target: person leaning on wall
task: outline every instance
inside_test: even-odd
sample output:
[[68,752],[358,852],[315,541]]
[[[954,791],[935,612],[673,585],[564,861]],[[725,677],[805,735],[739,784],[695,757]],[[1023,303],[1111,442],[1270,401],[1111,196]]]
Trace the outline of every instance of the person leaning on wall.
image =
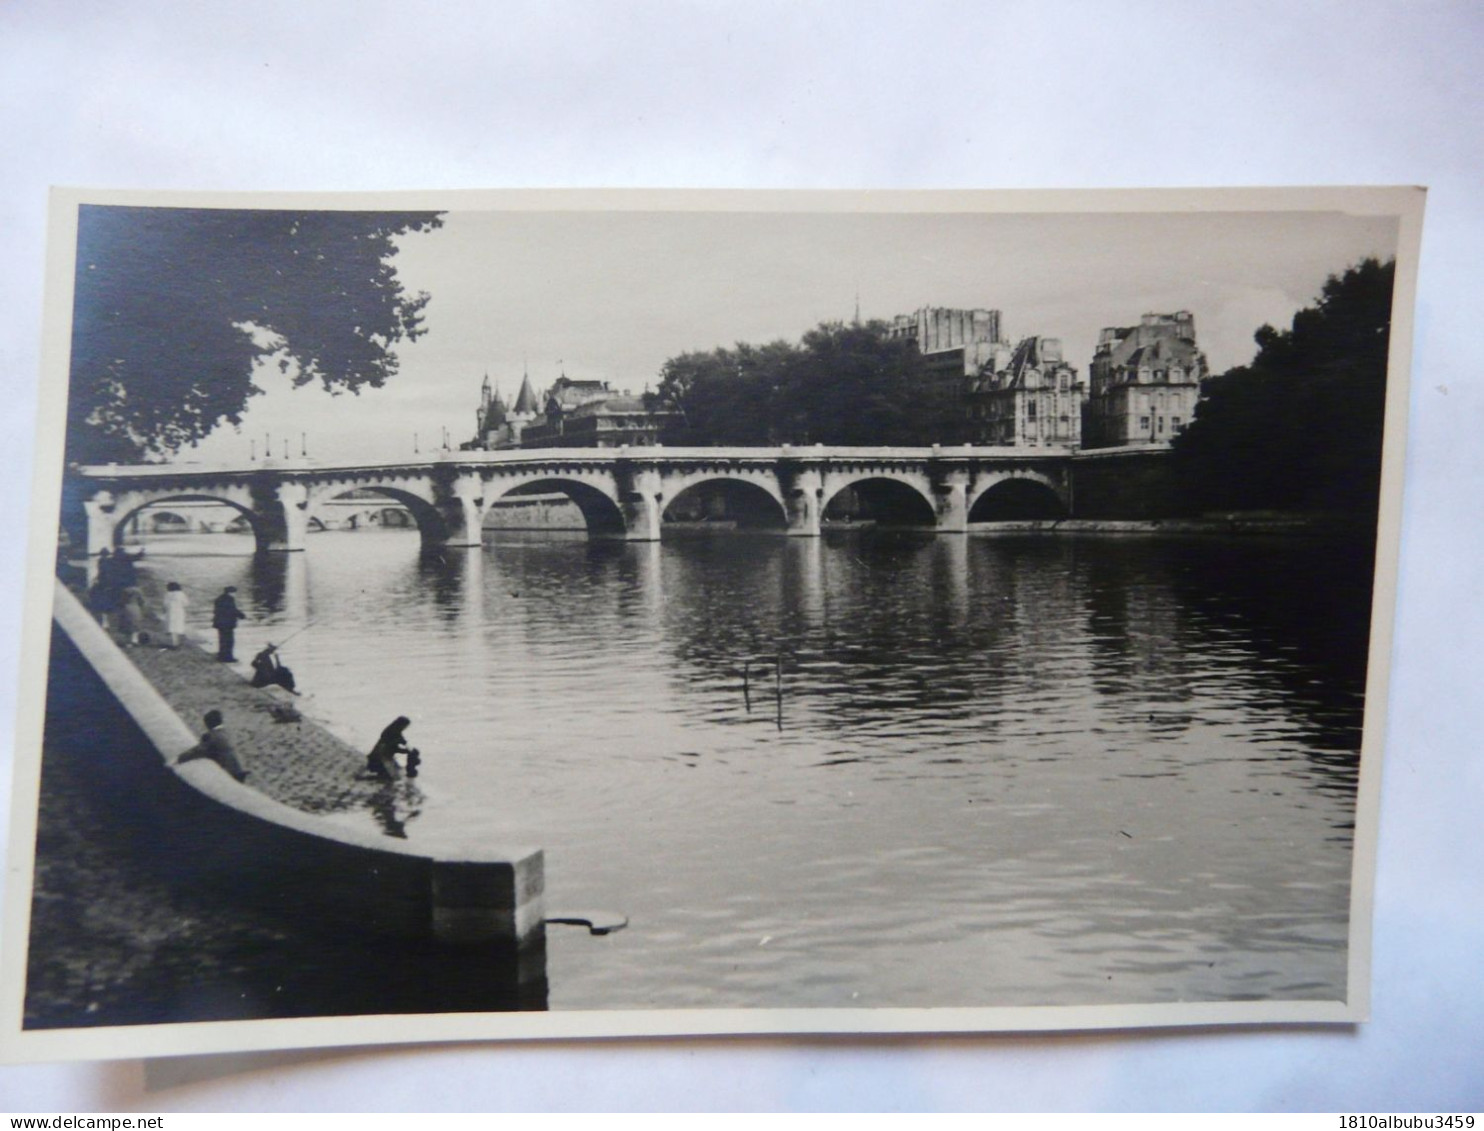
[[224,724],[224,718],[220,710],[212,709],[205,714],[204,721],[208,728],[197,745],[181,754],[175,761],[177,765],[196,760],[207,759],[215,762],[239,782],[245,781],[249,773],[238,757]]

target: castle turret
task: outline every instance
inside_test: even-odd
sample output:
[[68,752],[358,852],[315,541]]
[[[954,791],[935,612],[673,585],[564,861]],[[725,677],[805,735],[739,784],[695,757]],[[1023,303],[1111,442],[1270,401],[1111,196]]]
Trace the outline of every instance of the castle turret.
[[528,374],[525,374],[514,406],[511,412],[511,416],[526,419],[532,419],[541,411],[538,399],[530,383]]

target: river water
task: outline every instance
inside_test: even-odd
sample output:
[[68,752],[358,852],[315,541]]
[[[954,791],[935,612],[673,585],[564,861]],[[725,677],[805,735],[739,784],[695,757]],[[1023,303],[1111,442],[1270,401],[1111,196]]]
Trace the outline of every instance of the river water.
[[1344,997],[1354,799],[1362,707],[1370,564],[1364,550],[1298,539],[969,536],[853,531],[814,540],[729,532],[633,546],[569,536],[491,532],[484,548],[421,554],[415,532],[317,532],[304,554],[253,559],[249,539],[217,534],[153,537],[146,563],[158,579],[183,582],[204,637],[212,596],[230,582],[253,619],[239,629],[239,657],[273,639],[307,692],[305,711],[364,749],[397,713],[414,719],[408,735],[423,752],[422,803],[403,817],[410,836],[544,847],[548,912],[614,910],[631,918],[628,929],[600,938],[553,926],[549,948],[550,1008],[1029,1005]]

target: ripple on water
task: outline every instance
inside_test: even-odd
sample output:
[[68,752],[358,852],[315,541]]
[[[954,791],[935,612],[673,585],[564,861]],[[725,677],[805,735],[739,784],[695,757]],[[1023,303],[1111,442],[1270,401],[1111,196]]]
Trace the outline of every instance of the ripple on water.
[[414,537],[378,532],[316,535],[307,554],[269,561],[191,553],[146,562],[184,582],[199,616],[223,583],[237,584],[254,619],[240,631],[243,648],[313,625],[286,645],[286,660],[347,740],[368,744],[394,713],[412,715],[427,800],[407,832],[543,844],[552,904],[622,908],[632,925],[597,945],[570,932],[551,938],[551,1004],[557,1008],[668,1005],[952,1005],[1339,997],[1345,988],[1349,855],[1364,667],[1336,651],[1335,601],[1296,602],[1295,590],[1329,585],[1335,559],[1320,547],[1104,540],[827,538],[822,544],[742,535],[637,546],[530,540],[420,558]]

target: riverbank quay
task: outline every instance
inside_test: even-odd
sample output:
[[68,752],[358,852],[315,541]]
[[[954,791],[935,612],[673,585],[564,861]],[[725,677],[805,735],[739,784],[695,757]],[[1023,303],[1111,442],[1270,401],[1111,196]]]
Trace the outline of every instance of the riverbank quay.
[[[537,850],[432,846],[345,828],[282,799],[315,805],[324,783],[364,758],[311,722],[276,723],[271,699],[196,648],[122,650],[62,586],[58,587],[48,694],[28,969],[26,1025],[34,1028],[346,1014],[544,1009],[546,998],[541,852]],[[212,762],[169,763],[196,740],[176,711],[196,709],[206,697],[224,713],[249,767],[248,785],[239,784]],[[334,796],[333,804],[350,804],[376,783],[355,783]]]
[[159,625],[153,626],[148,643],[132,646],[115,639],[129,661],[189,727],[198,732],[204,729],[203,716],[212,709],[221,710],[235,751],[248,769],[250,788],[305,813],[331,814],[357,810],[376,811],[379,798],[417,803],[415,784],[405,781],[389,790],[386,784],[363,779],[366,757],[304,715],[296,697],[278,688],[254,688],[234,666],[217,661],[203,644],[186,637],[176,649],[160,647]]

